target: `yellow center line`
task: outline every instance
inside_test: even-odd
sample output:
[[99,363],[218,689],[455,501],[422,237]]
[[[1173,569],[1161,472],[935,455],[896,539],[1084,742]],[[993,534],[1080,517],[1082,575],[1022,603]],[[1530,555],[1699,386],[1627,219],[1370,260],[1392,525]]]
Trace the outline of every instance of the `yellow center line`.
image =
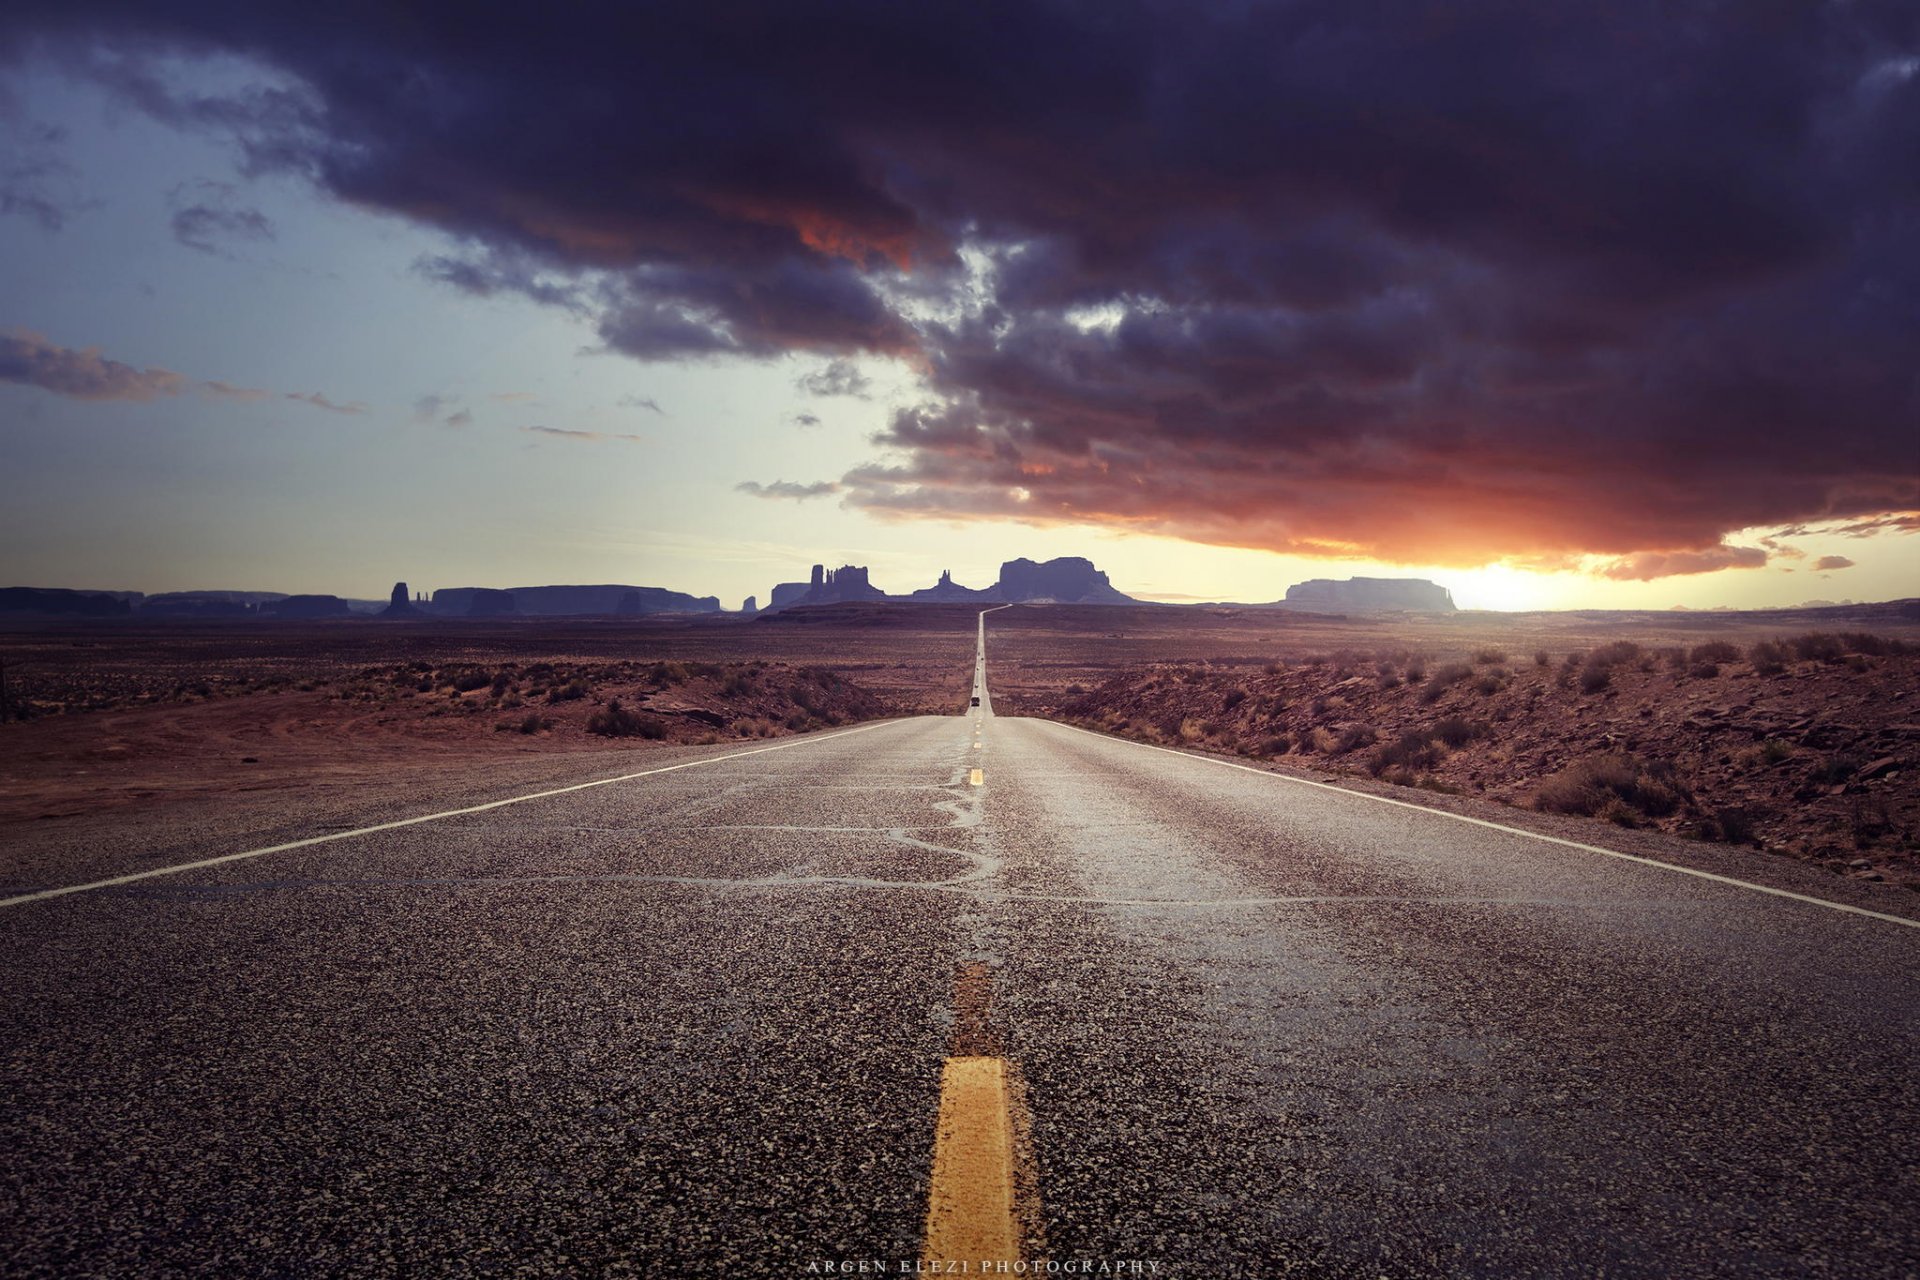
[[983,785],[984,779],[983,770],[977,767],[970,770],[969,785],[978,786]]
[[982,1266],[1021,1260],[1021,1234],[1016,1214],[1014,1137],[1009,1105],[1006,1061],[998,1057],[956,1056],[945,1061],[923,1253],[924,1261]]

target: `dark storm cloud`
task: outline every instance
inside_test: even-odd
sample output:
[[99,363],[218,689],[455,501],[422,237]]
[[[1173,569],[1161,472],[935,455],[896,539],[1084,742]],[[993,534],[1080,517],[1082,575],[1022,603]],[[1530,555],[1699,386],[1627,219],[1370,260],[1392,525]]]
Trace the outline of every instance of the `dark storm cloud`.
[[[590,317],[605,347],[644,360],[814,353],[830,361],[802,389],[842,395],[853,356],[895,355],[924,376],[927,402],[895,416],[878,459],[840,481],[851,502],[889,512],[1107,522],[1223,543],[1431,562],[1607,554],[1618,577],[1752,563],[1765,550],[1724,545],[1729,530],[1828,520],[1864,525],[1920,506],[1920,12],[1909,3],[1541,5],[1502,0],[1396,5],[1330,0],[1218,5],[1018,3],[655,6],[522,8],[28,2],[0,27],[0,49],[66,59],[159,118],[232,135],[250,167],[300,172],[339,198],[441,227],[459,246],[421,269],[473,294],[516,293]],[[238,54],[270,69],[252,89],[216,92],[161,54]]]

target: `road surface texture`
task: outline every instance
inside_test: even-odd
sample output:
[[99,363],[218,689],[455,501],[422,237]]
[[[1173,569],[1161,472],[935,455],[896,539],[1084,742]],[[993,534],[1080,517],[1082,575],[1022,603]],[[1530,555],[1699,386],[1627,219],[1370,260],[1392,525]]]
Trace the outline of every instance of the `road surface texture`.
[[[875,1261],[896,1273],[922,1251],[943,1068],[967,1021],[1024,1085],[1028,1255],[1165,1276],[1913,1276],[1920,1265],[1920,935],[1900,905],[1783,862],[1451,800],[1452,817],[1290,777],[992,713],[981,667],[980,708],[751,746],[635,752],[624,770],[599,757],[510,790],[470,783],[445,817],[369,831],[307,813],[229,833],[212,824],[23,842],[0,863],[4,1111],[0,1119],[0,1275],[801,1275]],[[1592,843],[1753,883],[1736,885],[1565,843]],[[384,801],[359,827],[435,812]],[[295,847],[156,875],[174,865],[290,844]]]

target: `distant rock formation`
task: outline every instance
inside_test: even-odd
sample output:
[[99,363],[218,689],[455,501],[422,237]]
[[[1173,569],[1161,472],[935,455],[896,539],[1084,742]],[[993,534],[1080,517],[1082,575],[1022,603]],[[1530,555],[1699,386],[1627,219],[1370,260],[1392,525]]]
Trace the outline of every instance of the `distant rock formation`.
[[0,589],[0,613],[17,613],[85,617],[122,617],[132,614],[132,604],[125,598],[102,592],[84,592],[70,589],[13,587]]
[[764,614],[793,606],[860,601],[888,601],[922,603],[987,603],[1046,602],[1094,604],[1129,604],[1138,602],[1113,588],[1106,575],[1083,557],[1061,557],[1041,564],[1025,558],[1004,562],[995,586],[975,590],[954,582],[950,571],[943,571],[935,585],[900,596],[889,595],[872,586],[866,567],[847,566],[831,571],[815,564],[810,583],[777,583]]
[[1281,606],[1288,608],[1317,611],[1360,612],[1451,612],[1457,609],[1448,590],[1428,580],[1408,578],[1394,579],[1354,577],[1344,581],[1317,579],[1289,586]]
[[286,598],[285,593],[225,590],[205,590],[155,594],[146,598],[137,611],[144,617],[169,618],[202,618],[211,619],[252,617],[261,612],[263,607]]
[[826,603],[860,601],[874,601],[887,599],[886,594],[870,583],[868,567],[847,565],[835,570],[823,570],[823,566],[815,565],[813,576],[813,585],[804,603]]
[[351,616],[353,611],[348,601],[336,595],[290,595],[277,601],[265,603],[260,608],[261,615],[284,619],[319,619]]
[[420,611],[412,604],[406,582],[402,581],[395,584],[392,590],[389,604],[378,616],[393,619],[421,617]]
[[[717,596],[697,597],[661,588],[618,584],[515,587],[507,590],[515,602],[515,610],[523,616],[640,615],[659,613],[718,613],[721,607]],[[474,594],[495,589],[463,587],[436,590],[431,598],[434,613],[470,616]]]
[[943,570],[937,583],[933,587],[914,590],[907,598],[913,601],[931,603],[968,602],[995,602],[1000,599],[994,588],[975,589],[966,587],[954,582],[950,571]]
[[778,583],[772,588],[767,606],[764,612],[772,612],[801,602],[812,588],[812,584],[801,582]]
[[[518,613],[516,591],[484,588],[461,589],[467,592],[464,617],[492,617],[513,616]],[[437,592],[435,598],[437,603],[441,593]]]
[[756,597],[749,595],[745,599],[740,611],[742,614],[751,615],[757,612]]
[[1081,557],[1061,557],[1042,563],[1022,558],[1003,563],[996,588],[999,598],[1009,603],[1034,602],[1105,604],[1130,604],[1138,602],[1112,587],[1106,574],[1095,567],[1091,561]]

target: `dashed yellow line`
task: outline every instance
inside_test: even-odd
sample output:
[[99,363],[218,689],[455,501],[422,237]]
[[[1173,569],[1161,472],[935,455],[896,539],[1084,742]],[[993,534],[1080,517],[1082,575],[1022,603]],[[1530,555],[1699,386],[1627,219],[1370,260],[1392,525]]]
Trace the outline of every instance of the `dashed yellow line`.
[[973,768],[970,772],[969,781],[970,785],[975,786],[983,785],[984,779],[984,774],[982,768]]
[[1021,1234],[1015,1206],[1015,1142],[1009,1106],[1006,1062],[998,1057],[962,1056],[945,1060],[923,1254],[926,1262],[963,1262],[971,1266],[1018,1262],[1021,1256]]

